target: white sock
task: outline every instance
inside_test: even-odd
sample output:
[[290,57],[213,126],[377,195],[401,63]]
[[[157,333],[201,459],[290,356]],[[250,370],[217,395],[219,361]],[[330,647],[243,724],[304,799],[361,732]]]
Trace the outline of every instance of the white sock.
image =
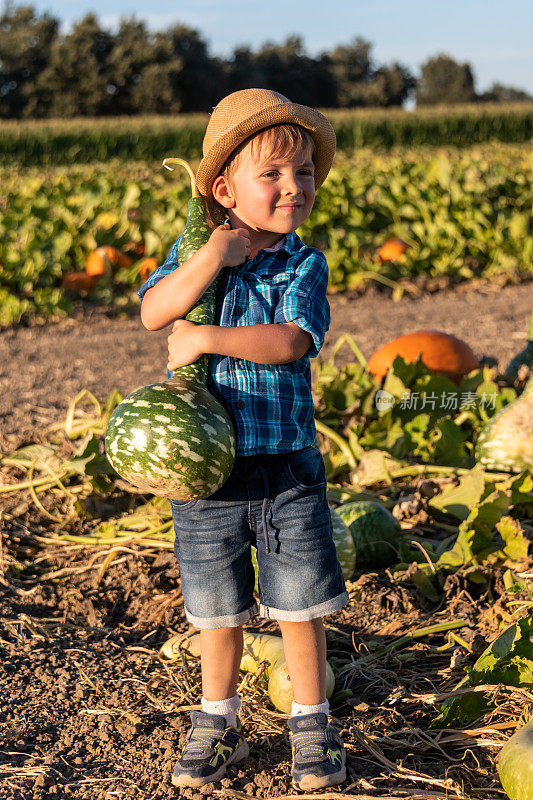
[[317,713],[323,713],[329,716],[329,702],[327,698],[323,703],[315,705],[308,705],[300,704],[295,701],[292,701],[291,712],[292,717]]
[[237,693],[233,697],[221,700],[207,700],[202,697],[201,703],[203,712],[210,714],[220,715],[225,717],[227,725],[234,727],[236,726],[236,719],[237,713],[241,706],[241,702]]

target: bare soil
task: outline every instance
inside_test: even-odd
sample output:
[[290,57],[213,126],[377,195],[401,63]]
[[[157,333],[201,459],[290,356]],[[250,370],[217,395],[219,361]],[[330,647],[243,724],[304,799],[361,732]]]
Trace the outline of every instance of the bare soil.
[[[89,390],[102,401],[116,387],[124,397],[139,387],[166,378],[166,341],[171,327],[154,333],[145,330],[139,317],[111,318],[101,311],[95,311],[44,326],[19,327],[4,331],[0,337],[0,432],[6,434],[49,423],[65,412],[70,399],[84,388]],[[529,317],[533,303],[533,283],[512,286],[451,289],[395,302],[385,293],[371,290],[362,296],[352,293],[332,295],[330,299],[332,323],[317,362],[327,359],[336,340],[344,333],[351,334],[367,359],[380,346],[392,338],[414,330],[435,329],[454,334],[468,342],[478,357],[486,356],[495,359],[502,371],[510,359],[526,343]],[[341,360],[354,357],[346,347],[339,355]]]
[[[177,565],[172,554],[146,544],[106,545],[96,549],[52,539],[49,520],[24,492],[20,511],[15,496],[0,496],[0,800],[44,800],[48,798],[160,800],[179,796],[170,783],[171,771],[185,737],[190,709],[197,708],[201,695],[199,665],[190,659],[183,668],[161,662],[157,649],[171,634],[187,632]],[[509,721],[469,732],[447,731],[443,735],[430,727],[437,710],[430,693],[452,690],[485,645],[498,620],[497,599],[505,592],[501,573],[491,572],[488,585],[476,588],[450,575],[440,604],[429,602],[411,585],[398,585],[386,571],[357,576],[350,588],[351,606],[327,620],[328,654],[342,664],[408,631],[436,622],[463,619],[460,637],[470,643],[471,652],[431,649],[446,642],[444,632],[413,644],[401,657],[393,653],[372,666],[353,669],[344,685],[350,691],[333,702],[334,721],[347,743],[348,775],[346,785],[317,797],[388,797],[440,800],[463,797],[488,798],[502,796],[494,765],[497,752],[513,728],[511,714],[521,710],[508,706]],[[102,401],[115,387],[125,396],[137,387],[165,378],[167,330],[149,334],[137,318],[110,318],[100,311],[56,323],[8,330],[0,337],[0,450],[38,440],[39,429],[64,417],[70,399],[85,387]],[[449,291],[396,303],[380,292],[331,297],[332,323],[320,360],[327,359],[338,336],[350,332],[366,356],[393,336],[419,329],[441,329],[466,339],[477,355],[495,358],[502,370],[512,355],[524,346],[532,300],[531,285],[463,292]],[[261,683],[246,675],[240,689],[243,699],[242,718],[250,745],[250,756],[219,784],[180,792],[185,799],[293,797],[290,783],[290,757],[285,719],[274,710]],[[61,511],[60,500],[51,495],[46,500],[47,512]],[[83,533],[90,522],[81,521],[66,533]],[[275,631],[274,623],[255,623]]]
[[[145,546],[85,548],[37,541],[23,524],[7,522],[4,528],[4,571],[0,587],[0,800],[44,800],[50,798],[75,798],[79,800],[169,800],[179,795],[190,800],[223,797],[240,799],[295,797],[290,781],[290,752],[285,718],[272,707],[262,682],[245,675],[239,689],[243,702],[241,714],[251,752],[242,764],[231,767],[222,782],[179,792],[170,783],[173,766],[185,741],[191,709],[199,708],[201,693],[199,662],[188,659],[185,667],[160,661],[157,650],[170,635],[188,632],[174,555]],[[464,582],[448,581],[441,608],[418,596],[415,588],[396,585],[385,572],[362,575],[349,585],[351,605],[326,620],[328,656],[337,668],[348,665],[348,690],[332,699],[332,717],[347,746],[347,783],[319,797],[394,798],[429,800],[496,797],[500,790],[495,768],[496,753],[514,727],[513,721],[466,732],[431,730],[437,712],[435,702],[419,700],[436,692],[452,691],[464,674],[463,665],[472,664],[488,643],[473,615],[490,614],[498,589],[503,590],[502,574],[493,574],[490,586],[476,595]],[[472,651],[459,659],[456,651],[434,652],[447,638],[443,632],[412,643],[407,650],[350,670],[351,658],[429,624],[464,619],[459,632]],[[518,717],[523,710],[515,704],[506,711]],[[275,622],[262,626],[275,632]],[[500,714],[506,704],[499,695]]]

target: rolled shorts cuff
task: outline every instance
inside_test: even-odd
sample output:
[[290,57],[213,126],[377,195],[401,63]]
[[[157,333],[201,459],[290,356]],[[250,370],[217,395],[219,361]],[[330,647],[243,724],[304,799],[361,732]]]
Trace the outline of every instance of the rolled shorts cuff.
[[258,609],[256,602],[252,606],[237,614],[205,618],[194,616],[185,608],[185,613],[188,621],[197,629],[213,629],[229,627],[238,627],[257,614]]
[[345,591],[335,597],[319,604],[297,611],[292,611],[270,607],[261,603],[259,609],[259,616],[280,621],[294,622],[309,621],[316,618],[324,617],[337,611],[349,603],[349,596],[347,591]]

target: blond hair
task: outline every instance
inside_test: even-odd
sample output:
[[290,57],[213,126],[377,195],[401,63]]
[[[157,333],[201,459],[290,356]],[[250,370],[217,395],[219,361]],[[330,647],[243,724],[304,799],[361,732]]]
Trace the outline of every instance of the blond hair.
[[264,158],[268,159],[285,158],[292,158],[298,151],[310,148],[312,157],[314,156],[314,141],[309,132],[297,124],[278,124],[263,129],[244,140],[231,154],[225,162],[220,173],[231,184],[233,176],[237,168],[244,150],[249,146],[251,160],[256,160],[265,148]]

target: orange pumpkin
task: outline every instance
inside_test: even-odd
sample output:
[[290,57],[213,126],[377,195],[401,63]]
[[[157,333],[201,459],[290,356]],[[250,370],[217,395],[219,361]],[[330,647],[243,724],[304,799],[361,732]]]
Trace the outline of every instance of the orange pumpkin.
[[143,257],[145,254],[145,246],[142,240],[137,242],[132,240],[129,240],[124,247],[125,253],[131,253],[133,257]]
[[156,258],[152,257],[147,257],[140,262],[139,267],[139,275],[143,282],[146,281],[149,276],[158,266]]
[[85,264],[85,271],[88,276],[100,276],[105,273],[106,261],[105,254],[102,252],[103,248],[98,248],[90,253],[87,258]]
[[63,277],[61,285],[65,290],[73,292],[89,292],[93,290],[99,281],[100,276],[96,274],[89,275],[84,272],[75,271],[66,273]]
[[104,275],[108,264],[113,272],[121,268],[129,268],[133,262],[131,258],[123,252],[112,246],[101,246],[89,254],[85,264],[85,270],[88,275]]
[[433,371],[445,375],[458,385],[465,374],[480,368],[480,364],[469,345],[460,339],[450,334],[433,330],[425,330],[402,335],[387,343],[376,351],[368,361],[367,368],[377,380],[381,380],[393,363],[396,356],[400,355],[409,363],[415,362],[420,355],[423,363]]
[[379,257],[382,262],[392,261],[396,261],[400,260],[405,252],[409,249],[410,245],[399,238],[391,238],[383,244],[378,253]]

